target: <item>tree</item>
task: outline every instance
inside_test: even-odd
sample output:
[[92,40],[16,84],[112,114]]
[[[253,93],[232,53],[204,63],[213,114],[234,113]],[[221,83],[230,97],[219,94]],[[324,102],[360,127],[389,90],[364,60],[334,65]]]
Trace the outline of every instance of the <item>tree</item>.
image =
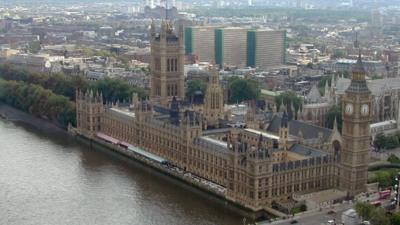
[[371,217],[374,210],[374,206],[370,205],[372,204],[357,202],[355,206],[355,209],[359,216],[364,220],[370,220]]
[[374,146],[379,150],[386,147],[386,136],[382,133],[378,133],[375,138],[374,142]]
[[133,93],[138,93],[139,97],[144,98],[148,96],[147,91],[143,88],[131,86],[122,80],[107,78],[99,80],[90,84],[88,80],[81,76],[66,76],[61,73],[50,74],[40,73],[36,73],[25,70],[18,69],[8,64],[0,64],[0,78],[7,80],[21,81],[32,84],[36,84],[57,94],[66,96],[70,98],[70,100],[75,101],[75,90],[78,89],[85,91],[92,88],[95,91],[103,92],[103,96],[106,101],[130,101]]
[[117,79],[113,79],[106,77],[108,78],[101,79],[95,82],[91,87],[94,91],[102,92],[104,100],[114,102],[118,101],[123,102],[128,102],[131,100],[133,92],[134,93],[138,93],[139,97],[144,98],[148,96],[148,93],[143,89],[137,87],[133,87],[131,86],[127,83],[121,80]]
[[203,81],[199,80],[191,80],[187,82],[186,94],[186,98],[188,99],[192,99],[193,96],[196,91],[201,91],[204,95],[205,93],[207,88],[207,84]]
[[342,58],[346,57],[347,54],[345,50],[339,49],[340,50],[336,50],[333,54],[332,57],[335,58]]
[[390,221],[391,225],[400,225],[400,213],[396,213],[394,214],[390,217]]
[[340,105],[333,105],[328,111],[326,114],[325,121],[326,127],[333,129],[335,118],[336,118],[337,123],[339,131],[340,133],[342,130],[342,120],[343,122],[342,114],[342,110]]
[[33,41],[29,43],[29,52],[35,54],[37,54],[41,49],[40,42],[38,41]]
[[229,102],[232,103],[241,102],[247,100],[254,100],[259,98],[261,90],[258,82],[254,80],[241,78],[237,77],[234,77],[229,80]]
[[392,154],[388,157],[387,161],[391,163],[395,163],[400,164],[400,160],[396,155]]
[[390,225],[390,220],[388,216],[386,216],[386,213],[384,209],[380,208],[374,208],[374,209],[371,214],[370,222],[374,225]]
[[325,95],[324,91],[326,90],[324,89],[325,87],[326,82],[328,82],[328,86],[331,86],[332,85],[331,82],[332,77],[330,76],[324,76],[318,83],[318,88],[321,94],[321,95]]
[[[286,91],[275,97],[275,103],[277,106],[277,111],[281,110],[280,107],[283,101],[284,106],[286,106],[287,107],[283,110],[286,110],[290,116],[291,114],[296,120],[297,118],[297,114],[300,110],[302,106],[302,98],[298,96],[297,95],[295,92],[290,91]],[[295,111],[293,113],[291,107],[292,103]]]
[[7,81],[0,78],[0,101],[10,105],[21,110],[29,113],[37,117],[49,120],[61,126],[66,127],[70,123],[75,126],[76,123],[75,104],[66,97],[61,95],[57,95],[50,91],[38,85],[25,83],[20,81]]
[[399,140],[397,136],[395,135],[389,135],[391,136],[387,136],[386,141],[386,148],[388,149],[392,149],[398,147],[400,143],[399,144]]

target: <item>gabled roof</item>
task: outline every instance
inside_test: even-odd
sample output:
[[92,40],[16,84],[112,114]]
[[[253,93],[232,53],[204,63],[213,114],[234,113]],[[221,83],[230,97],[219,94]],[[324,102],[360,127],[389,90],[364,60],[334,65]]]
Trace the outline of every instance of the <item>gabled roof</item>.
[[307,102],[312,103],[320,103],[322,101],[322,97],[319,91],[317,86],[315,85],[313,85],[310,91],[306,97]]
[[[319,133],[322,133],[323,141],[328,141],[330,138],[332,134],[333,130],[322,127],[317,126],[296,120],[291,120],[288,122],[289,130],[289,134],[297,137],[299,133],[300,130],[303,135],[303,139],[316,139],[319,137]],[[275,133],[279,133],[279,131],[281,124],[281,119],[283,119],[279,116],[275,115],[267,129],[268,132]]]

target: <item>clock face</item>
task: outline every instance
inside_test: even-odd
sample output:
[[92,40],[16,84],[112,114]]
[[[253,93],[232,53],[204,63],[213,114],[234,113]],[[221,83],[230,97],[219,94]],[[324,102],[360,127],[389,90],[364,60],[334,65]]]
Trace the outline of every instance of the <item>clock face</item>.
[[346,103],[345,109],[345,113],[348,115],[352,115],[353,113],[353,105],[349,103],[347,105]]
[[369,105],[367,104],[363,104],[361,107],[361,113],[363,116],[367,116],[369,113]]

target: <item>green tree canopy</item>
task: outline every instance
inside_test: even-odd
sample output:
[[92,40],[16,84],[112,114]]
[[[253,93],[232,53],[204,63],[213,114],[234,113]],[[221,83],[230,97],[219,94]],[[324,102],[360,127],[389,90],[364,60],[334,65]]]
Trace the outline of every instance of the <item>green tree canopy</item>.
[[396,155],[392,154],[388,157],[387,161],[391,163],[395,163],[400,164],[400,160]]
[[[286,91],[275,97],[275,102],[277,106],[277,111],[281,110],[280,108],[282,103],[283,103],[286,108],[282,110],[285,110],[288,112],[290,118],[292,118],[297,119],[297,115],[300,110],[301,110],[302,104],[302,98],[299,96],[294,92],[290,91]],[[293,103],[294,112],[292,112],[292,108],[291,107]]]
[[357,202],[355,206],[355,209],[359,216],[364,220],[370,220],[370,219],[372,216],[373,211],[375,210],[374,206],[368,203],[365,203]]
[[35,54],[36,54],[41,50],[41,46],[39,41],[33,41],[29,43],[29,52]]
[[232,103],[241,102],[247,100],[254,100],[259,98],[261,90],[260,86],[258,82],[254,80],[241,78],[237,77],[234,77],[229,80],[229,102]]
[[136,88],[131,86],[127,83],[123,81],[118,79],[105,78],[97,81],[90,87],[95,91],[101,92],[103,94],[103,98],[107,101],[115,102],[117,101],[124,102],[122,101],[128,102],[131,100],[133,92],[134,93],[138,93],[139,97],[144,98],[148,96],[147,92],[140,88]]
[[0,101],[38,117],[49,120],[65,127],[70,123],[75,126],[76,122],[76,115],[75,104],[68,99],[67,97],[55,94],[51,91],[40,86],[19,81],[7,81],[0,78]]
[[374,146],[378,149],[383,149],[381,148],[388,149],[392,149],[400,146],[400,142],[399,137],[400,139],[400,134],[396,134],[386,135],[382,133],[378,133],[380,134],[377,134],[374,140]]
[[384,134],[382,133],[378,133],[375,138],[374,141],[374,146],[379,149],[381,149],[385,147],[386,145],[386,138]]
[[128,85],[126,82],[118,79],[105,78],[91,83],[85,78],[81,76],[67,76],[61,73],[50,74],[30,72],[30,71],[18,69],[8,64],[0,64],[0,78],[7,80],[23,81],[32,84],[36,84],[57,94],[66,96],[70,98],[70,100],[75,101],[75,90],[78,89],[85,91],[92,88],[95,91],[103,92],[103,96],[106,101],[128,101],[132,98],[132,93],[138,93],[140,98],[144,98],[149,95],[145,89]]
[[388,149],[392,149],[398,147],[400,145],[398,137],[395,135],[390,135],[386,137],[386,148]]
[[390,222],[390,217],[386,215],[386,213],[384,209],[382,208],[375,208],[372,212],[371,216],[370,221],[373,225],[391,225]]
[[394,213],[391,217],[390,219],[391,225],[400,225],[400,213]]
[[203,81],[199,80],[191,80],[187,82],[186,94],[186,98],[188,99],[192,99],[193,96],[196,91],[201,91],[204,95],[205,93],[207,88],[207,84]]

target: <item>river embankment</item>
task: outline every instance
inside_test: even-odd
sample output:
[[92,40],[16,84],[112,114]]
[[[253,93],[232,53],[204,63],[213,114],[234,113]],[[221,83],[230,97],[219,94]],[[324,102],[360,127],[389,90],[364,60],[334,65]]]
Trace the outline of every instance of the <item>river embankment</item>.
[[22,124],[36,129],[39,130],[45,131],[47,133],[63,133],[67,135],[68,134],[67,130],[49,121],[44,119],[38,118],[30,114],[17,109],[8,105],[4,103],[0,102],[0,117],[7,120],[19,124],[17,123]]
[[64,137],[90,147],[92,149],[110,154],[115,154],[126,158],[136,164],[139,163],[151,170],[157,175],[176,183],[180,183],[182,187],[206,198],[233,212],[243,216],[255,219],[261,217],[271,217],[265,211],[261,212],[252,212],[224,198],[224,196],[218,193],[211,191],[202,184],[174,171],[170,171],[162,166],[149,162],[117,146],[114,146],[107,143],[103,143],[101,140],[93,139],[89,137],[84,137],[80,135],[75,136],[66,130],[56,125],[49,121],[39,118],[17,109],[3,103],[0,103],[0,117],[11,122],[36,129],[48,135],[66,135]]

